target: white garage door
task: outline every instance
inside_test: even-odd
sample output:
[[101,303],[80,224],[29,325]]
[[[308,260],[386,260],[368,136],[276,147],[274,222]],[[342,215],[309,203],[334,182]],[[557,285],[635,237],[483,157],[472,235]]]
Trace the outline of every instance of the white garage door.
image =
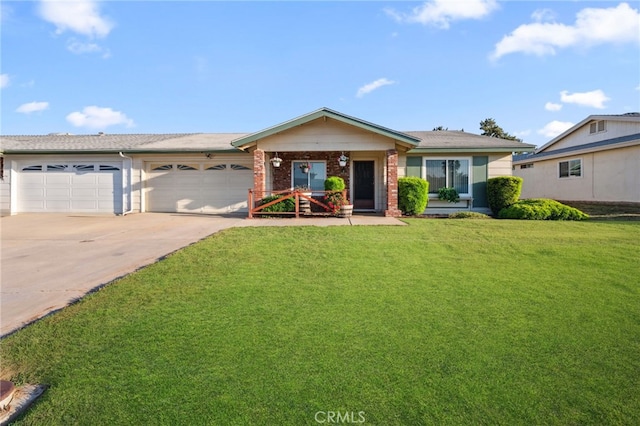
[[107,162],[94,163],[90,162],[67,163],[63,162],[51,163],[30,163],[21,163],[18,167],[18,179],[17,208],[18,212],[68,212],[91,213],[113,213],[118,214],[122,212],[122,164],[117,162],[113,163]]
[[200,163],[196,162],[181,162],[173,163],[157,162],[147,164],[147,210],[154,212],[187,212],[216,214],[243,211],[247,211],[247,203],[248,189],[253,186],[253,172],[246,160],[226,162],[222,160],[217,162]]

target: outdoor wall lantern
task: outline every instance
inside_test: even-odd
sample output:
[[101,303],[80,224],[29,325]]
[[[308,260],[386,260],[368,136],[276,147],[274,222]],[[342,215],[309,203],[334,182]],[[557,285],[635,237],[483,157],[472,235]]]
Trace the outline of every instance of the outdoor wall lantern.
[[277,151],[275,155],[271,160],[270,160],[274,168],[279,168],[283,160],[279,157],[278,156]]

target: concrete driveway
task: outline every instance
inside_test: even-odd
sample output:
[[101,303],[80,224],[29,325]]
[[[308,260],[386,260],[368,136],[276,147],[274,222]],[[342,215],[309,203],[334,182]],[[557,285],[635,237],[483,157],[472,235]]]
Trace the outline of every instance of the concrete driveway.
[[0,248],[0,337],[10,333],[54,311],[64,307],[93,289],[154,262],[166,255],[226,228],[240,226],[298,226],[307,225],[322,226],[345,225],[405,225],[397,219],[370,215],[355,216],[351,218],[248,219],[244,216],[224,216],[154,213],[144,213],[124,216],[68,214],[24,214],[0,218],[1,243]]
[[146,213],[123,216],[101,215],[28,214],[0,218],[1,233],[0,314],[0,335],[5,335],[51,312],[62,308],[91,290],[146,265],[153,263],[163,256],[202,239],[220,230],[247,221],[242,217],[226,217],[202,215]]

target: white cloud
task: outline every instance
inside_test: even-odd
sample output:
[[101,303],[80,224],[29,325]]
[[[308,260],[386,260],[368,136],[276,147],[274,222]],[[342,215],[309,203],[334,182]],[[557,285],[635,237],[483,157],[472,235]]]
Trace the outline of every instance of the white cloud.
[[105,108],[94,106],[89,106],[84,108],[82,112],[74,112],[69,114],[66,118],[68,122],[77,127],[85,127],[95,129],[101,129],[110,126],[123,124],[127,127],[133,127],[134,123],[133,120],[128,118],[125,114],[119,111],[115,111],[110,108]]
[[56,26],[56,33],[61,34],[67,30],[90,37],[106,37],[115,25],[107,18],[100,15],[100,11],[99,2],[92,0],[62,1],[58,0],[44,0],[40,2],[39,12],[40,16],[45,20],[52,23]]
[[638,85],[635,89],[635,90],[640,91],[640,85]]
[[89,42],[85,42],[79,41],[74,38],[70,38],[67,43],[67,50],[75,54],[102,53],[102,57],[106,59],[107,58],[111,57],[110,49],[106,49],[95,43]]
[[566,90],[560,92],[561,97],[561,101],[565,103],[571,103],[576,104],[581,106],[585,106],[592,107],[600,109],[604,109],[605,107],[604,103],[610,100],[610,98],[606,96],[602,90],[599,89],[594,91],[586,92],[569,94]]
[[577,13],[575,24],[569,25],[553,22],[538,22],[521,25],[495,45],[495,49],[490,58],[496,60],[505,55],[518,52],[541,56],[555,54],[558,49],[574,46],[590,46],[607,43],[640,43],[640,14],[638,10],[632,8],[626,3],[621,3],[617,6],[609,8],[585,8]]
[[359,98],[383,86],[395,84],[395,81],[389,80],[386,78],[381,78],[365,85],[358,89],[356,96]]
[[555,137],[559,135],[570,128],[574,125],[574,123],[568,122],[563,122],[555,120],[548,123],[541,129],[537,131],[537,133],[549,138]]
[[42,111],[48,109],[50,103],[46,102],[37,102],[33,101],[35,102],[26,103],[20,106],[16,109],[16,112],[27,114],[31,114],[30,113]]
[[545,109],[549,111],[558,111],[562,108],[562,104],[559,104],[551,102],[547,102],[545,105]]
[[531,16],[534,21],[538,22],[549,21],[553,21],[555,18],[555,14],[552,10],[548,9],[539,9],[535,11],[534,11]]
[[468,0],[462,1],[440,0],[429,0],[420,6],[413,8],[411,13],[402,13],[390,8],[385,9],[385,12],[399,22],[414,23],[419,23],[425,25],[433,25],[442,29],[448,29],[451,21],[470,19],[480,19],[488,15],[494,10],[498,8],[497,0]]
[[10,81],[10,78],[8,74],[1,74],[0,77],[0,88],[4,88],[8,86]]

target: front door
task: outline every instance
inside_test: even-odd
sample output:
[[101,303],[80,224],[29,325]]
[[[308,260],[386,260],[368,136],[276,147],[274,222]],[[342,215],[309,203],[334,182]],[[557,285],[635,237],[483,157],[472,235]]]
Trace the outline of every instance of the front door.
[[375,209],[375,196],[374,161],[353,161],[354,173],[354,188],[353,201],[354,209]]

